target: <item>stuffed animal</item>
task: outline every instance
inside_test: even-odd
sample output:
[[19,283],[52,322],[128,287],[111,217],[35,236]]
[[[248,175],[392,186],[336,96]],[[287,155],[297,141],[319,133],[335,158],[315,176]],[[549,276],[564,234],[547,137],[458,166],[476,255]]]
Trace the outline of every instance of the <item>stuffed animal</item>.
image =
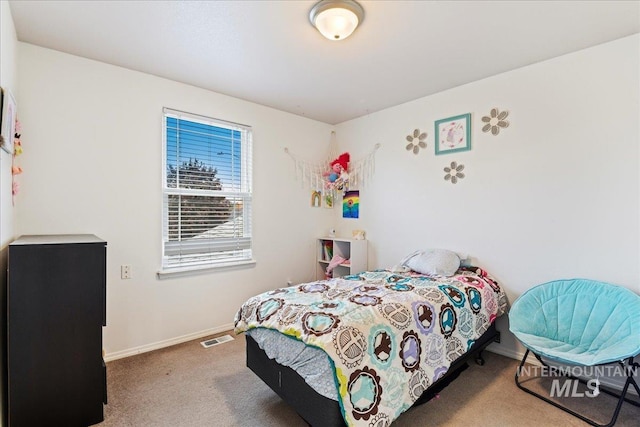
[[327,178],[327,186],[336,189],[341,190],[345,188],[348,182],[349,176],[347,171],[350,158],[349,153],[343,153],[337,158],[330,163],[331,171],[325,174]]

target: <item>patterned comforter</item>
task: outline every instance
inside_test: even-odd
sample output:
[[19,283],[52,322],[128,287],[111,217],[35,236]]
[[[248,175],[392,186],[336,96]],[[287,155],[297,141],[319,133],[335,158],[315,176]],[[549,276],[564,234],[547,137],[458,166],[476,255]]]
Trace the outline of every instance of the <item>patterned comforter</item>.
[[451,363],[464,354],[506,308],[506,296],[496,281],[484,270],[474,267],[461,267],[453,277],[419,275],[413,272],[402,274],[381,270],[278,289],[250,298],[240,309],[235,318],[235,332],[240,333],[258,327],[273,329],[326,352],[334,365],[334,374],[344,418],[347,425],[387,426],[416,401],[426,388],[446,373]]

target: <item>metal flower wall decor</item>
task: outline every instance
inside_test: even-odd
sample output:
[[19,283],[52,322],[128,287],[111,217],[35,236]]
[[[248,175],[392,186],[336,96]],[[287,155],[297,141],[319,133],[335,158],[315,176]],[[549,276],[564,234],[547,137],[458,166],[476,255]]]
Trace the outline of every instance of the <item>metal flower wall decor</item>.
[[[471,139],[471,113],[469,113],[435,121],[434,146],[436,155],[444,154],[452,152],[467,151],[471,149],[470,143]],[[508,110],[501,110],[494,106],[487,115],[481,117],[483,133],[489,133],[496,137],[501,131],[509,127],[510,123],[507,119],[510,114]],[[427,147],[427,141],[428,134],[417,128],[406,137],[406,150],[416,155],[423,149]],[[449,165],[443,168],[445,173],[444,180],[454,184],[465,178],[464,165],[452,160]],[[453,140],[457,145],[451,145]]]
[[413,150],[413,153],[417,155],[419,152],[420,148],[426,148],[426,142],[424,142],[427,137],[427,133],[423,132],[421,133],[419,129],[415,129],[412,134],[406,136],[406,140],[410,143],[406,147],[407,152]]
[[455,184],[461,179],[465,178],[465,174],[461,172],[465,169],[463,164],[458,165],[456,161],[452,161],[449,167],[445,167],[443,171],[447,173],[444,177],[445,180]]
[[490,132],[495,136],[499,134],[501,128],[506,128],[509,126],[509,122],[506,119],[509,113],[505,110],[501,112],[497,108],[493,108],[488,116],[483,116],[481,120],[485,124],[482,129],[483,132]]

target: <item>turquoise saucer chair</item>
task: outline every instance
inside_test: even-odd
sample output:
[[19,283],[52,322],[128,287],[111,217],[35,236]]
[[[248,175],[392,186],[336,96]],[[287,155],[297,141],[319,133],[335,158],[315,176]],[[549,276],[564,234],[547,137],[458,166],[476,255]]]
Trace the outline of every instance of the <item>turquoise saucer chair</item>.
[[[640,364],[634,361],[634,357],[640,355],[640,296],[626,288],[602,282],[584,279],[573,279],[548,282],[529,289],[514,302],[509,313],[510,330],[525,347],[526,351],[515,376],[515,382],[519,388],[569,413],[594,426],[614,426],[624,401],[640,408],[640,403],[625,397],[631,384],[640,396],[640,389],[634,378],[634,373],[639,373]],[[544,360],[573,366],[590,367],[614,363],[618,364],[626,374],[626,381],[621,395],[601,388],[601,391],[619,398],[610,423],[602,425],[523,386],[520,377],[523,366],[530,352],[547,368],[551,368]]]

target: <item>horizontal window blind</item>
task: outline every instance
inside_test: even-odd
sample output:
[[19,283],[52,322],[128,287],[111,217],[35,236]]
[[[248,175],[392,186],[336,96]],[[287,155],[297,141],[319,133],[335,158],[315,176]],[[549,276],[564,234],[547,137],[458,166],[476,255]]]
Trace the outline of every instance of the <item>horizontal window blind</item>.
[[167,270],[226,265],[252,260],[251,223],[252,191],[251,186],[252,165],[251,127],[165,108],[163,128],[164,141],[163,214],[163,269]]

